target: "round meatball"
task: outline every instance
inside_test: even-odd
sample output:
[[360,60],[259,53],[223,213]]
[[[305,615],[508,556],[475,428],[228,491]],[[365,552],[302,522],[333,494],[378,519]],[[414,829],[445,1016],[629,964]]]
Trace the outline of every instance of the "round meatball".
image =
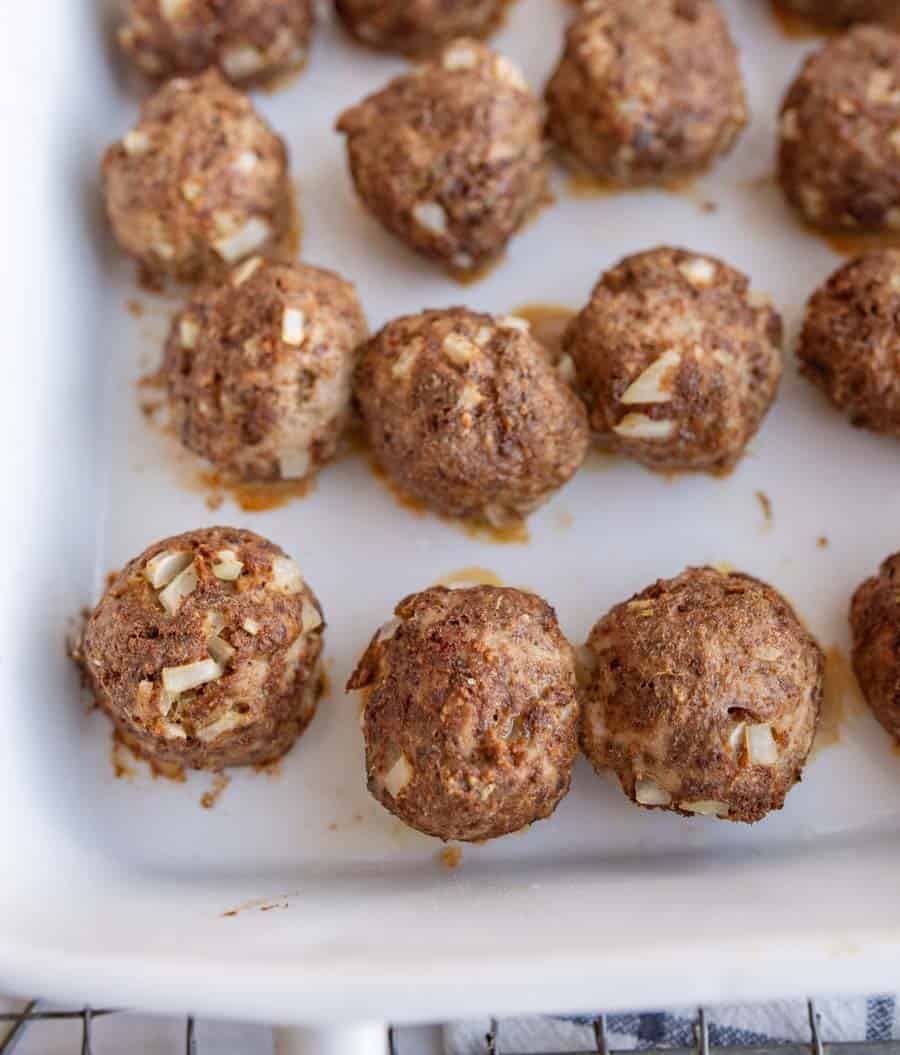
[[115,576],[85,626],[82,648],[83,662],[99,703],[123,734],[129,744],[150,759],[202,769],[266,763],[286,753],[306,727],[315,712],[320,686],[318,668],[324,625],[320,604],[304,581],[296,562],[271,542],[249,531],[219,527],[188,532],[153,544]]
[[853,639],[852,661],[855,673],[864,696],[874,715],[891,736],[900,741],[900,553],[895,553],[883,562],[877,574],[863,582],[852,598],[850,617]]
[[601,0],[586,6],[567,31],[564,53],[546,89],[548,135],[562,150],[564,160],[606,181],[627,185],[663,183],[696,175],[731,148],[748,117],[736,49],[716,0]]
[[552,607],[535,595],[515,589],[480,586],[453,590],[438,586],[406,598],[395,608],[396,617],[378,631],[348,683],[348,690],[365,690],[363,721],[368,789],[383,806],[413,828],[445,840],[478,841],[507,834],[550,815],[567,792],[577,746],[578,706],[573,651],[560,630]]
[[359,41],[372,47],[412,55],[422,55],[461,36],[486,37],[497,25],[508,0],[336,0],[336,9],[347,29]]
[[106,208],[119,245],[151,273],[187,280],[210,276],[251,253],[276,247],[289,231],[291,215],[287,152],[283,142],[258,115],[247,97],[229,86],[217,71],[211,70],[197,77],[172,79],[143,104],[138,125],[107,150],[102,164]]
[[858,22],[880,22],[896,25],[900,22],[897,0],[776,0],[776,4],[781,8],[828,25],[842,26]]
[[333,456],[349,416],[351,379],[357,346],[367,337],[366,322],[353,286],[332,272],[301,264],[280,264],[256,256],[237,264],[222,282],[202,287],[175,321],[166,348],[164,369],[174,424],[185,446],[209,460],[228,477],[249,480],[304,479]]
[[310,0],[128,0],[124,20],[118,31],[119,44],[143,73],[162,80],[174,75],[197,73],[216,65],[232,82],[243,85],[261,83],[302,67],[306,58],[313,25],[313,10]]
[[371,445],[380,463],[404,490],[443,514],[479,519],[498,526],[520,519],[538,506],[573,475],[583,461],[589,441],[586,414],[580,402],[553,367],[543,348],[529,335],[527,322],[515,317],[494,317],[456,308],[403,317],[388,324],[362,348],[354,379],[354,397]]
[[574,359],[579,385],[587,402],[591,425],[602,445],[629,455],[653,469],[725,472],[739,460],[775,398],[781,371],[782,320],[767,302],[750,292],[747,277],[716,258],[665,246],[628,257],[601,277],[586,308],[571,322],[563,338],[563,350]]
[[900,230],[900,35],[880,26],[859,26],[834,39],[807,59],[782,103],[779,129],[778,178],[787,198],[809,224],[825,229],[856,229],[864,231]]
[[539,107],[517,69],[477,41],[459,40],[447,46],[433,61],[397,79],[341,116],[336,128],[346,135],[350,171],[363,205],[391,232],[416,251],[443,263],[452,273],[476,272],[500,255],[509,240],[547,197],[547,174]]
[[771,587],[747,575],[704,568],[691,568],[674,579],[659,581],[612,610],[593,627],[584,652],[582,748],[597,771],[613,770],[627,796],[644,807],[659,807],[683,814],[708,814],[733,821],[754,822],[783,805],[786,794],[798,779],[814,739],[822,698],[824,663],[822,652],[783,597]]
[[797,350],[802,373],[825,391],[835,405],[849,414],[853,424],[900,438],[900,271],[900,250],[888,249],[868,253],[840,267],[810,298]]

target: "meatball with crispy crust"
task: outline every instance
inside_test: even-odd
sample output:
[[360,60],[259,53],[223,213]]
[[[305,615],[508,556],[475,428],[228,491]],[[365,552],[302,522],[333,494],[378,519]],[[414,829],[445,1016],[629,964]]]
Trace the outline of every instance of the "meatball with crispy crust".
[[863,695],[876,718],[892,737],[900,742],[900,553],[895,553],[883,562],[877,574],[862,583],[852,598],[850,617],[853,639],[852,663]]
[[547,178],[540,109],[519,72],[508,61],[478,42],[462,39],[449,44],[432,61],[390,82],[386,87],[341,115],[336,128],[346,135],[349,164],[358,195],[368,210],[390,231],[418,253],[439,261],[454,273],[472,273],[494,260],[547,196]]
[[824,664],[822,651],[779,592],[750,576],[704,568],[691,568],[672,580],[661,580],[611,611],[594,626],[584,651],[586,682],[583,688],[582,748],[597,771],[613,770],[627,796],[644,807],[659,807],[686,815],[702,814],[751,823],[782,807],[787,793],[798,780],[813,741],[821,705]]
[[666,183],[698,174],[731,149],[748,118],[743,82],[734,45],[724,17],[715,0],[597,0],[584,4],[581,12],[569,28],[562,57],[546,89],[548,135],[561,149],[564,161],[603,180],[628,185]]
[[781,107],[777,176],[787,198],[809,224],[820,228],[871,231],[900,230],[900,35],[881,26],[859,26],[838,36],[808,58],[787,93]]
[[896,0],[776,0],[777,5],[785,10],[799,14],[826,25],[843,26],[859,22],[881,22],[895,26],[900,25],[900,11]]
[[102,165],[106,207],[115,237],[123,249],[153,275],[193,280],[220,274],[226,266],[256,252],[275,248],[287,237],[292,219],[287,152],[283,142],[256,113],[248,97],[229,86],[216,70],[198,76],[170,80],[143,104],[138,124],[106,152]]
[[163,372],[168,389],[173,422],[185,446],[208,459],[228,477],[247,480],[304,479],[333,456],[349,416],[350,389],[356,349],[367,335],[367,325],[353,286],[334,273],[303,264],[281,264],[253,256],[232,269],[223,281],[202,287],[175,321],[167,344]]
[[516,317],[494,317],[454,307],[395,319],[362,348],[354,379],[354,398],[376,457],[401,488],[443,514],[484,520],[496,526],[520,519],[543,502],[575,473],[585,456],[588,443],[587,417],[581,404],[550,363],[546,351],[529,335],[527,322]]
[[553,608],[535,595],[515,589],[480,586],[453,590],[438,586],[407,597],[395,608],[396,617],[378,631],[349,681],[348,690],[365,690],[364,727],[368,789],[383,806],[413,828],[445,840],[478,841],[507,834],[550,815],[568,790],[577,744],[578,708],[573,651],[559,629]]
[[579,387],[587,403],[591,425],[601,445],[631,456],[653,469],[722,472],[738,462],[775,399],[781,371],[782,320],[765,299],[751,293],[747,277],[715,257],[664,246],[626,258],[600,278],[585,309],[571,322],[563,338],[563,350],[574,360]]
[[337,13],[350,33],[360,42],[376,49],[394,51],[409,55],[423,55],[459,37],[485,37],[495,29],[509,0],[336,0]]
[[128,0],[123,21],[117,33],[120,45],[142,72],[155,79],[164,79],[174,75],[199,73],[211,66],[216,66],[235,84],[248,85],[267,82],[290,71],[300,69],[305,63],[314,20],[311,0]]
[[189,532],[154,543],[115,576],[86,624],[80,656],[98,701],[132,747],[151,760],[203,769],[266,763],[283,755],[306,728],[316,709],[324,623],[318,600],[304,581],[297,563],[271,542],[246,530],[218,527]]
[[900,438],[900,250],[886,249],[871,252],[843,265],[811,296],[797,350],[801,371],[811,381],[824,390],[836,407],[848,413],[853,424]]

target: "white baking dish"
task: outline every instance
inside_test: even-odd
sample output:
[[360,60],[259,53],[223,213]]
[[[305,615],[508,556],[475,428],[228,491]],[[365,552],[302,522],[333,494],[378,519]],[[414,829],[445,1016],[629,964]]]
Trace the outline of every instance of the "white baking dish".
[[[817,754],[783,812],[752,828],[641,812],[580,763],[571,793],[554,817],[521,835],[465,850],[462,866],[451,873],[437,862],[438,843],[409,832],[367,798],[355,701],[340,690],[357,655],[396,599],[456,569],[476,564],[549,597],[575,641],[610,604],[689,563],[727,561],[771,581],[791,598],[825,646],[847,647],[846,607],[851,590],[900,544],[900,467],[897,444],[850,429],[789,367],[777,405],[745,462],[730,479],[662,479],[626,462],[588,466],[533,522],[530,546],[496,546],[400,509],[359,458],[327,469],[312,496],[271,513],[248,515],[228,503],[214,515],[184,482],[191,467],[139,415],[135,381],[154,361],[169,305],[142,294],[149,313],[138,322],[125,311],[134,276],[109,243],[98,204],[97,165],[102,148],[133,119],[136,101],[113,60],[95,3],[36,0],[3,10],[4,212],[4,447],[10,466],[3,534],[2,736],[0,740],[0,988],[68,999],[283,1021],[429,1018],[493,1011],[603,1008],[895,986],[900,962],[900,779],[891,744],[865,710],[849,708],[839,744]],[[212,812],[197,804],[211,777],[191,776],[187,783],[113,778],[108,722],[86,711],[63,641],[80,608],[96,599],[106,573],[158,536],[217,521],[247,525],[274,538],[297,556],[326,607],[333,688],[311,728],[273,777],[240,772]],[[258,103],[290,143],[303,198],[305,257],[355,278],[374,327],[399,312],[463,301],[500,312],[534,300],[581,305],[600,270],[624,254],[665,240],[724,255],[771,292],[794,330],[806,295],[839,260],[822,242],[800,230],[773,187],[750,182],[770,171],[776,102],[804,48],[779,38],[762,0],[726,2],[749,80],[754,119],[735,153],[692,195],[648,194],[577,199],[559,179],[559,201],[514,243],[503,266],[477,285],[461,289],[398,247],[355,204],[332,123],[339,110],[403,66],[350,46],[330,24],[321,26],[310,68],[300,80]],[[497,42],[541,86],[554,60],[568,8],[554,0],[521,0]],[[756,495],[770,495],[775,521],[767,531]],[[287,907],[222,914],[250,901]],[[718,202],[716,213],[700,212],[697,197]]]

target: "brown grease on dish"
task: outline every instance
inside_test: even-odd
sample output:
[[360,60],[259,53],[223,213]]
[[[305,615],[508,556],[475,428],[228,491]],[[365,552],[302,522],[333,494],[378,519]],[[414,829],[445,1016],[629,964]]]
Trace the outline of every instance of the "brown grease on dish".
[[111,758],[116,778],[134,776],[136,771],[129,766],[126,751],[134,761],[142,761],[146,763],[154,780],[161,778],[170,780],[177,783],[185,783],[187,779],[183,766],[151,759],[141,751],[138,743],[118,728],[113,728]]
[[534,302],[525,304],[513,309],[512,315],[526,320],[530,325],[531,335],[546,348],[555,363],[560,357],[562,337],[567,326],[577,313],[574,309],[559,304]]
[[217,509],[222,503],[222,493],[227,493],[243,512],[265,512],[284,507],[292,500],[305,497],[314,489],[315,479],[249,482],[245,481],[231,481],[214,471],[200,472],[198,477],[202,488],[208,492],[207,506],[212,509]]
[[203,794],[200,801],[200,805],[205,809],[210,809],[214,807],[222,794],[230,783],[230,777],[223,772],[219,772],[214,775],[213,783],[210,789]]
[[873,250],[900,248],[900,232],[888,231],[865,232],[853,230],[817,230],[809,226],[807,229],[821,238],[837,253],[845,257],[851,258]]
[[771,499],[764,491],[758,490],[755,495],[762,511],[765,523],[766,530],[772,529],[773,521],[773,509]]
[[459,867],[462,862],[463,856],[463,852],[461,847],[455,845],[451,845],[444,848],[438,855],[443,866],[449,870],[454,870]]
[[856,679],[849,661],[838,646],[832,646],[826,653],[826,661],[823,702],[817,732],[809,757],[814,757],[823,750],[840,742],[842,729],[848,720],[853,710],[862,708],[863,702]]
[[811,16],[789,10],[781,5],[777,0],[769,0],[770,11],[773,19],[782,36],[790,40],[807,40],[812,38],[836,35],[840,27],[826,25]]
[[434,586],[477,585],[504,586],[504,582],[494,571],[478,566],[470,566],[449,572],[437,579],[433,584]]
[[829,544],[829,539],[825,535],[818,537],[816,544],[818,548],[827,548]]

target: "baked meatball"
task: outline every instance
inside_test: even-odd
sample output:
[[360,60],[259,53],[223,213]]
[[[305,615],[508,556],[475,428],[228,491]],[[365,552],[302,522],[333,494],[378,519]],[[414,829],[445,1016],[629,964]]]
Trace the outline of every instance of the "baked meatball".
[[782,103],[779,129],[778,178],[786,196],[809,224],[825,229],[900,230],[900,36],[885,27],[859,26],[837,37],[807,59]]
[[870,252],[842,266],[811,296],[797,350],[801,371],[808,379],[822,388],[837,407],[849,414],[853,424],[900,438],[900,250],[887,249]]
[[240,263],[220,282],[203,286],[175,320],[165,349],[164,370],[174,424],[185,446],[209,460],[228,477],[249,480],[304,479],[333,455],[349,416],[351,379],[357,347],[367,336],[366,322],[353,286],[332,272],[301,264],[281,264],[255,256]]
[[716,258],[676,248],[662,247],[628,257],[601,277],[586,308],[571,322],[563,338],[563,350],[574,359],[578,382],[587,403],[592,427],[602,445],[626,454],[654,469],[724,471],[736,464],[775,398],[781,371],[782,320],[768,303],[750,292],[747,277]]
[[736,49],[716,0],[591,0],[568,29],[563,55],[546,89],[549,137],[562,149],[563,159],[603,180],[628,185],[663,183],[696,175],[731,148],[748,118],[744,90]]
[[437,260],[456,273],[470,273],[484,267],[501,253],[508,241],[546,198],[547,176],[539,106],[515,66],[483,45],[463,38],[445,47],[431,62],[390,82],[384,89],[340,115],[336,128],[346,135],[350,171],[363,205],[390,231],[419,253]]
[[704,568],[691,568],[672,580],[661,580],[611,611],[594,626],[584,651],[582,748],[597,771],[613,770],[627,796],[644,807],[659,807],[684,814],[706,814],[751,823],[782,807],[787,792],[798,781],[814,738],[822,697],[824,659],[821,650],[779,592],[750,576]]
[[336,0],[337,12],[349,32],[361,42],[375,48],[413,55],[422,55],[459,37],[485,37],[496,27],[508,0]]
[[405,598],[395,609],[396,617],[378,631],[348,683],[348,690],[365,690],[363,721],[368,789],[383,806],[413,828],[445,840],[478,841],[504,835],[550,815],[568,790],[577,744],[578,708],[573,650],[560,631],[553,608],[536,596],[516,589],[480,586],[453,590],[438,586]]
[[248,97],[229,86],[217,71],[211,70],[197,77],[171,79],[142,105],[138,125],[106,150],[102,168],[106,206],[114,234],[123,249],[153,274],[187,280],[208,277],[249,254],[274,247],[286,236],[290,223],[290,194],[287,151],[283,142],[256,113]]
[[896,0],[776,0],[777,6],[827,25],[843,26],[858,22],[881,22],[896,25],[900,22],[900,11]]
[[855,673],[864,696],[874,715],[891,736],[900,741],[900,553],[895,553],[883,562],[877,574],[863,582],[852,598],[850,617],[853,639],[852,661]]
[[376,458],[404,490],[443,514],[484,520],[499,527],[531,512],[572,476],[583,461],[588,444],[587,416],[580,402],[552,366],[543,348],[529,335],[527,322],[515,317],[494,317],[456,308],[403,317],[388,324],[362,348],[354,379],[354,398]]
[[319,688],[318,664],[324,627],[320,604],[302,578],[298,564],[273,543],[249,531],[218,527],[193,531],[157,542],[130,563],[114,578],[87,623],[82,644],[83,662],[99,703],[134,748],[150,759],[202,769],[266,763],[284,754],[304,730],[315,712]]
[[215,65],[235,84],[248,85],[267,81],[278,75],[301,68],[305,61],[313,25],[313,10],[310,0],[127,0],[123,22],[118,31],[119,44],[143,73],[162,80],[173,75],[197,73]]

